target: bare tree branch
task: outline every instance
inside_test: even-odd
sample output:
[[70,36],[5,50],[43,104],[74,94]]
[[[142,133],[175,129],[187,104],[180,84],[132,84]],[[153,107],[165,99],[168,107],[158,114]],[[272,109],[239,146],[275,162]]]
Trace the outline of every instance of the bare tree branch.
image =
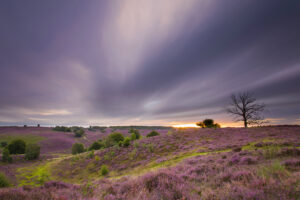
[[226,109],[227,113],[231,114],[235,119],[237,121],[243,121],[245,128],[246,126],[255,124],[259,125],[263,122],[264,118],[261,114],[264,110],[265,108],[265,104],[263,104],[257,103],[253,93],[245,92],[244,93],[234,94],[231,97],[231,102],[230,106]]

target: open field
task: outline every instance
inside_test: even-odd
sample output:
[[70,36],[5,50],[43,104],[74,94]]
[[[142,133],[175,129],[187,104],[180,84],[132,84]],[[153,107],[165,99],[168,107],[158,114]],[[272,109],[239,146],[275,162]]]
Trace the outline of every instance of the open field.
[[[161,135],[133,141],[128,147],[115,146],[95,151],[90,151],[75,155],[70,154],[70,145],[78,140],[69,133],[55,132],[47,128],[29,128],[25,131],[31,139],[32,135],[45,137],[39,142],[44,152],[38,161],[25,161],[20,159],[10,164],[1,164],[0,169],[5,172],[15,187],[0,190],[0,199],[123,199],[300,199],[300,126],[280,126],[278,127],[265,127],[244,129],[240,128],[205,129],[177,129],[163,130]],[[78,139],[88,145],[94,139],[102,138],[101,132],[87,131],[86,137]],[[60,153],[49,147],[53,141],[51,134],[60,134],[60,139],[69,143],[59,143],[57,148],[65,151]],[[108,175],[101,175],[101,169],[102,165],[107,165],[109,171]],[[19,134],[27,128],[18,128],[13,133]],[[0,138],[7,134],[2,129]],[[123,134],[128,134],[128,130],[123,130]],[[43,146],[48,140],[50,141],[48,145]],[[6,131],[12,130],[6,127]]]

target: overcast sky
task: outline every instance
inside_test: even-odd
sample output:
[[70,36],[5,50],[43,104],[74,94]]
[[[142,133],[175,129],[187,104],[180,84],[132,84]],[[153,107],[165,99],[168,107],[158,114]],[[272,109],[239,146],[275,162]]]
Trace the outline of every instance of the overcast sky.
[[265,102],[267,109],[264,115],[273,123],[283,124],[288,123],[300,124],[300,1],[278,0],[184,0],[105,0],[101,1],[85,0],[53,0],[49,1],[31,0],[2,0],[0,6],[0,125],[40,124],[45,125],[166,125],[193,123],[209,117],[224,125],[232,123],[232,118],[224,112],[232,93],[247,91],[254,92],[259,101]]

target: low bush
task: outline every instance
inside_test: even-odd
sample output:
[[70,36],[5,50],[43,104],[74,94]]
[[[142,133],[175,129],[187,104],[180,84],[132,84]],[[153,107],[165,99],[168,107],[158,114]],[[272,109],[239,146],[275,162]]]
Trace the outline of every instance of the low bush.
[[121,147],[123,146],[123,141],[119,141],[118,146]]
[[38,159],[40,155],[40,146],[39,146],[36,144],[30,144],[26,146],[25,155],[25,159],[30,160]]
[[120,133],[119,132],[115,132],[111,134],[107,137],[110,138],[117,143],[120,141],[123,141],[124,140],[124,136]]
[[9,187],[10,185],[9,181],[8,180],[4,174],[0,172],[0,188]]
[[82,137],[84,134],[85,132],[82,128],[74,131],[75,137]]
[[117,145],[119,145],[119,143],[124,141],[124,137],[121,133],[117,132],[113,132],[115,133],[112,133],[106,137],[104,141],[105,145],[105,147],[109,147]]
[[94,158],[95,154],[94,155],[94,150],[90,151],[87,157],[90,158]]
[[96,162],[100,161],[100,157],[99,156],[95,156],[95,161],[98,161]]
[[134,143],[134,147],[137,148],[139,147],[139,142],[135,141]]
[[100,170],[100,174],[103,176],[107,175],[109,172],[108,167],[106,165],[102,165]]
[[130,145],[130,141],[131,141],[129,137],[126,137],[123,142],[123,146],[126,147],[128,147]]
[[74,143],[72,146],[72,153],[73,155],[85,152],[85,149],[83,144],[81,143]]
[[1,147],[5,147],[9,144],[5,141],[2,141],[0,144]]
[[2,160],[3,162],[7,162],[11,163],[12,161],[12,157],[10,155],[8,148],[4,148],[2,152]]
[[154,148],[153,144],[148,144],[147,147],[149,152],[152,153],[154,152]]
[[136,140],[136,136],[133,132],[130,137],[130,138],[132,141]]
[[8,149],[11,155],[12,154],[23,154],[25,153],[26,145],[25,141],[24,141],[20,139],[15,139],[17,140],[13,140],[8,146]]
[[153,130],[152,132],[151,130],[150,134],[149,132],[146,137],[151,137],[161,135],[159,133]]
[[104,147],[104,144],[101,142],[95,141],[97,142],[92,143],[89,148],[89,150],[98,150]]
[[129,133],[131,133],[131,140],[136,140],[140,139],[141,136],[138,130],[136,129],[131,129],[130,128]]

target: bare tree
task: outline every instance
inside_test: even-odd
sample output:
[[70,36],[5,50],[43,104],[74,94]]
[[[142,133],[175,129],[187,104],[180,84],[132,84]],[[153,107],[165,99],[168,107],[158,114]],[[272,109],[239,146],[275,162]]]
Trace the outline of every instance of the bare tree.
[[231,103],[230,107],[227,108],[227,112],[235,117],[236,121],[243,121],[244,123],[244,127],[247,128],[249,124],[250,125],[255,124],[260,124],[264,118],[262,115],[261,115],[265,108],[265,104],[261,103],[261,104],[256,102],[256,98],[254,97],[253,93],[245,92],[243,93],[237,94],[233,94],[231,97]]

